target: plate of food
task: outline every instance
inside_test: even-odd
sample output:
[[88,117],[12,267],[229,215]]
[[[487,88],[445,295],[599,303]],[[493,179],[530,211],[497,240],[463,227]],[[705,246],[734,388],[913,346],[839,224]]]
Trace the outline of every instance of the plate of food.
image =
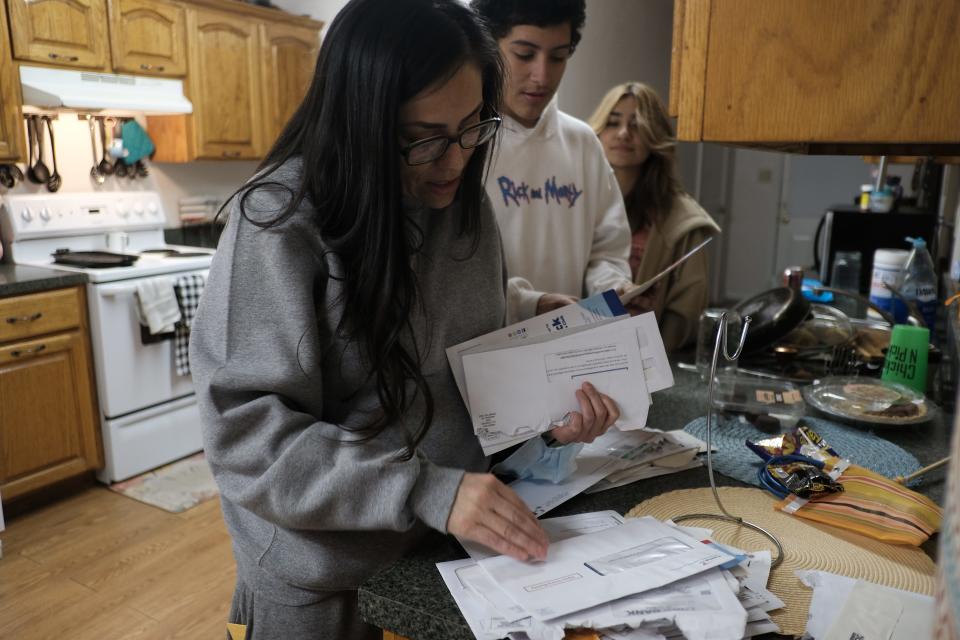
[[818,380],[803,389],[804,398],[812,406],[829,415],[851,421],[878,426],[902,426],[922,423],[932,420],[938,408],[922,394],[901,384],[868,378],[854,377],[830,377]]

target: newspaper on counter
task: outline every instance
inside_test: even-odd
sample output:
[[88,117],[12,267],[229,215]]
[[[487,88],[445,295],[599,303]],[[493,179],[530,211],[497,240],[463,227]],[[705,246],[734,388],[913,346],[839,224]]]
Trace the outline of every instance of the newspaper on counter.
[[539,517],[580,493],[592,493],[624,485],[643,478],[675,472],[701,465],[696,456],[701,447],[705,445],[702,441],[681,431],[667,432],[651,429],[624,431],[613,428],[582,448],[576,458],[576,471],[559,483],[526,479],[513,480],[509,485],[534,514]]

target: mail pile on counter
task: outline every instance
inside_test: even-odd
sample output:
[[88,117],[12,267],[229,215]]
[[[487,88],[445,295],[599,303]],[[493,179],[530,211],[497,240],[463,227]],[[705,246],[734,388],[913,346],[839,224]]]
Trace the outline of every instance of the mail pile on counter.
[[652,393],[672,386],[674,382],[654,313],[631,317],[612,290],[446,349],[447,357],[460,392],[469,411],[474,430],[487,456],[528,440],[561,424],[568,414],[581,410],[574,394],[587,380],[617,403],[621,414],[614,426],[621,430],[635,430],[645,427]]
[[[507,483],[538,518],[557,506],[581,493],[594,493],[624,485],[638,480],[676,472],[703,465],[696,454],[705,451],[705,443],[681,430],[667,432],[651,429],[628,431],[611,429],[591,443],[584,445],[566,445],[579,451],[572,462],[574,469],[560,481],[548,481],[535,477],[522,477]],[[514,456],[523,456],[519,450],[497,467],[508,464]]]
[[464,545],[471,558],[437,564],[439,571],[477,640],[494,640],[506,637],[516,640],[561,640],[567,628],[591,628],[603,638],[618,640],[663,640],[671,637],[692,640],[737,640],[780,630],[767,614],[785,605],[766,588],[771,566],[771,554],[766,551],[751,554],[715,543],[706,529],[686,527],[648,517],[625,519],[612,510],[540,520],[552,542],[545,562],[527,563],[491,554],[478,545]]

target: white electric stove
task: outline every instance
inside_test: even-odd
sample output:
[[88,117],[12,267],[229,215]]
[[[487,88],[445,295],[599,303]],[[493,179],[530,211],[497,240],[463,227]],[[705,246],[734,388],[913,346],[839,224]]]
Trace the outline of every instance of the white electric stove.
[[[87,294],[106,466],[97,476],[106,483],[120,481],[200,450],[202,446],[199,416],[190,377],[176,375],[173,340],[145,344],[142,338],[136,300],[137,283],[150,278],[174,279],[185,274],[207,274],[214,253],[211,249],[166,245],[163,232],[165,218],[159,196],[154,192],[104,192],[65,194],[8,195],[4,199],[0,217],[8,258],[12,263],[86,273],[88,277]],[[67,252],[97,252],[101,260],[135,261],[128,266],[89,266],[56,264],[55,254]]]

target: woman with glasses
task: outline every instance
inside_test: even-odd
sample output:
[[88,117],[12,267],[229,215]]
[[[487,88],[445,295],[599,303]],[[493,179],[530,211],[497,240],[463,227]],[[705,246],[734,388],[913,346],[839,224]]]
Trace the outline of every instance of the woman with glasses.
[[[483,193],[482,174],[497,127],[501,72],[497,49],[471,10],[457,0],[352,0],[341,10],[327,31],[314,79],[303,102],[252,179],[236,193],[192,332],[190,359],[203,420],[205,451],[221,492],[222,511],[233,542],[238,577],[228,627],[247,639],[380,637],[357,616],[356,590],[363,581],[406,552],[431,528],[477,542],[518,558],[544,558],[548,541],[532,514],[512,491],[492,477],[444,356],[446,347],[502,327],[505,312],[503,263],[497,225]],[[616,405],[590,387],[577,392],[583,409],[553,433],[560,439],[592,439],[617,419]]]
[[[705,210],[683,190],[679,180],[675,154],[676,141],[666,110],[654,89],[640,82],[630,82],[613,87],[602,100],[588,122],[598,136],[615,174],[625,201],[632,238],[630,264],[634,283],[647,281],[712,234],[719,233],[720,229]],[[693,339],[700,314],[707,305],[709,264],[708,251],[699,251],[647,293],[633,299],[628,308],[634,314],[654,310],[664,343],[668,350],[679,348]]]

